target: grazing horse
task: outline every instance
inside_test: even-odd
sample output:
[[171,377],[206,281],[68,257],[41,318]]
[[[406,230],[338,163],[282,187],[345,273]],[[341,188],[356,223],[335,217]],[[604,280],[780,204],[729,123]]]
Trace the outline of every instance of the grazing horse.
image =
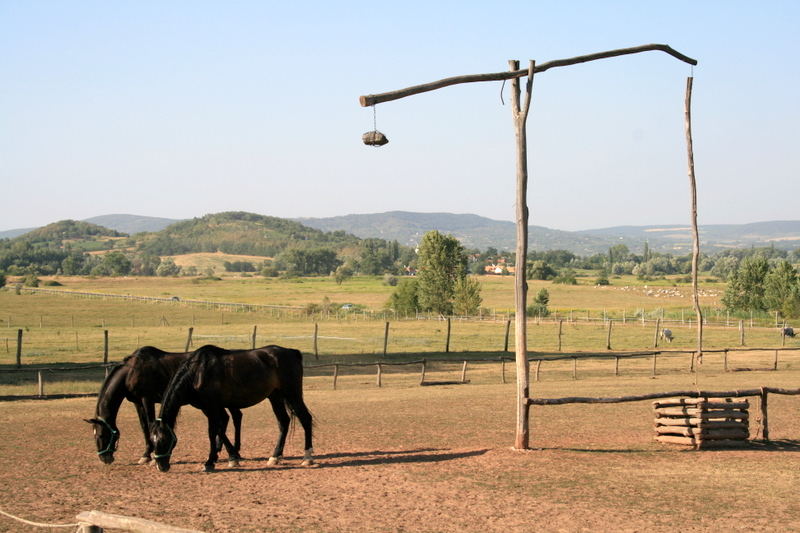
[[791,327],[783,327],[781,331],[782,331],[782,335],[794,338],[796,334],[793,328]]
[[[121,434],[115,422],[122,402],[124,398],[135,405],[145,440],[145,450],[138,464],[144,464],[150,461],[153,448],[149,438],[149,426],[155,417],[155,403],[161,402],[169,381],[181,364],[193,352],[181,353],[170,353],[151,346],[145,346],[138,349],[124,359],[121,364],[113,368],[105,380],[99,392],[94,418],[84,420],[93,425],[95,439],[100,460],[107,465],[114,462],[114,454]],[[236,408],[230,410],[235,429],[235,444],[231,445],[238,451],[240,446],[242,413]],[[227,439],[223,429],[219,446]],[[227,413],[223,421],[227,426]]]
[[242,409],[257,404],[268,397],[279,425],[278,441],[268,464],[276,464],[282,456],[290,420],[286,407],[299,419],[305,434],[304,465],[313,465],[312,432],[312,417],[303,400],[302,381],[303,377],[302,354],[297,350],[272,345],[252,350],[227,350],[207,344],[191,354],[174,375],[166,390],[158,418],[151,424],[150,437],[155,450],[154,458],[159,471],[169,471],[171,454],[177,442],[175,425],[181,406],[189,404],[201,410],[207,416],[210,447],[209,456],[202,469],[207,472],[213,471],[218,455],[214,440],[222,429],[224,408]]
[[663,329],[660,334],[660,338],[667,341],[671,343],[674,338],[673,335],[672,331],[669,329]]

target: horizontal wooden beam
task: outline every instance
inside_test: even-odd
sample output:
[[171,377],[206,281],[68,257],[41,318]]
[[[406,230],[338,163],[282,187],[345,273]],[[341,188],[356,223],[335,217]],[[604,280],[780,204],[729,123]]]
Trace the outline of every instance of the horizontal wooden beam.
[[119,515],[93,510],[79,513],[76,517],[80,523],[96,526],[105,529],[120,529],[136,533],[202,533],[200,531],[171,526],[144,519]]
[[800,395],[800,389],[790,389],[767,387],[762,388],[727,391],[699,391],[695,390],[667,392],[618,397],[583,397],[545,398],[528,398],[529,405],[560,405],[574,403],[618,403],[648,400],[677,396],[694,397],[709,397],[713,398],[759,396],[765,393],[792,395]]
[[[465,83],[508,80],[529,75],[529,68],[493,73],[466,75],[447,78],[432,82],[385,93],[359,96],[360,105],[365,107],[422,93],[453,85]],[[543,72],[552,68],[561,67],[602,59],[650,51],[662,51],[680,60],[692,65],[697,65],[696,60],[684,55],[665,44],[648,44],[635,47],[607,51],[551,61],[535,65],[534,74]]]

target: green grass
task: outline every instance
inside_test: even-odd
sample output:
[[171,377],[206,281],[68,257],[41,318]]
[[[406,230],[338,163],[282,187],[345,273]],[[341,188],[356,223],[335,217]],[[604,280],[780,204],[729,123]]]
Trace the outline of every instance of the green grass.
[[[299,311],[233,312],[178,302],[152,303],[112,299],[106,300],[42,294],[16,294],[12,289],[0,290],[0,364],[7,368],[15,363],[17,329],[23,329],[22,365],[54,365],[102,362],[105,330],[109,330],[109,360],[118,361],[140,346],[150,344],[169,351],[184,351],[189,327],[193,327],[193,347],[211,343],[231,348],[251,347],[253,328],[257,329],[256,345],[277,344],[294,347],[307,354],[307,363],[401,361],[450,357],[456,360],[475,358],[499,358],[503,354],[507,313],[513,302],[513,280],[509,277],[481,276],[485,305],[481,320],[451,320],[450,354],[445,354],[447,321],[436,319],[371,318],[369,313],[354,312],[310,317]],[[392,290],[377,277],[356,277],[339,286],[329,277],[292,279],[226,278],[221,281],[200,281],[183,278],[76,278],[58,277],[66,290],[149,296],[174,296],[215,301],[304,306],[328,298],[331,302],[357,304],[371,310],[379,310]],[[651,310],[672,309],[674,316],[689,303],[686,286],[677,293],[666,284],[659,293],[627,279],[632,284],[608,287],[554,285],[549,282],[531,282],[531,294],[544,286],[551,292],[551,304],[562,320],[561,352],[605,352],[608,328],[602,321],[603,314],[619,317],[612,327],[611,345],[614,351],[652,350],[656,323],[631,317],[636,309],[650,309],[648,316],[661,316]],[[559,345],[558,324],[553,316],[546,320],[529,319],[527,348],[532,352],[558,352]],[[711,326],[704,329],[704,348],[711,349],[739,347],[738,321],[730,320],[730,326]],[[46,377],[48,392],[95,391],[101,376],[78,379],[66,374]],[[778,347],[782,343],[774,327],[750,327],[746,321],[745,342],[750,347]],[[729,355],[729,368],[765,368],[771,366],[772,352]],[[676,341],[661,348],[671,350],[693,350],[696,332],[690,324],[670,323]],[[0,381],[0,395],[37,386],[34,374],[27,378],[10,378]],[[686,371],[688,355],[662,356],[657,365],[665,372]],[[571,362],[547,362],[547,375],[571,379]],[[620,366],[646,374],[651,364],[646,360],[624,361]],[[382,359],[385,320],[390,322],[386,359]],[[313,358],[315,323],[318,331],[319,362]],[[715,306],[715,293],[705,291],[705,305]],[[590,372],[591,365],[581,360],[580,373]],[[782,365],[793,365],[791,355],[781,356]],[[514,328],[512,320],[509,347],[513,352]],[[799,346],[795,339],[786,339],[786,346]],[[606,373],[610,364],[607,359],[599,364]],[[710,354],[706,360],[720,360],[721,356]],[[686,319],[694,315],[684,310]],[[621,323],[623,309],[627,320]],[[414,381],[414,370],[407,379]],[[671,358],[676,360],[671,371]]]

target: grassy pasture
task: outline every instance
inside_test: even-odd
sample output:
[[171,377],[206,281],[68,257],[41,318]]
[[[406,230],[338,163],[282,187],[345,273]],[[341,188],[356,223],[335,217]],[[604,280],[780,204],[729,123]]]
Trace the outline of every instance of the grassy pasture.
[[[449,354],[445,354],[447,323],[443,320],[390,320],[386,359],[382,358],[385,322],[357,312],[311,318],[296,310],[287,315],[276,311],[234,312],[176,302],[162,303],[91,299],[43,294],[15,294],[11,288],[0,292],[0,364],[7,368],[15,362],[17,328],[24,329],[22,360],[27,369],[45,365],[65,366],[103,361],[103,329],[109,330],[109,360],[119,360],[139,346],[149,344],[173,351],[184,350],[189,326],[194,328],[193,346],[212,343],[234,348],[251,346],[254,325],[257,329],[256,345],[273,343],[295,347],[308,354],[307,363],[402,361],[448,357],[457,361],[479,358],[499,359],[504,353],[506,309],[487,311],[483,320],[452,320]],[[370,309],[379,308],[392,289],[376,277],[355,278],[339,286],[330,277],[291,280],[231,277],[218,282],[180,278],[61,278],[64,290],[202,299],[214,301],[302,305],[321,302],[326,297],[334,302],[358,304]],[[656,325],[629,317],[635,309],[663,309],[671,303],[680,308],[688,302],[687,290],[668,287],[667,294],[641,284],[620,287],[560,286],[544,282],[531,282],[531,292],[547,286],[552,301],[575,302],[574,318],[584,319],[586,310],[595,321],[563,322],[561,340],[561,352],[605,352],[608,328],[600,319],[603,312],[620,317],[624,308],[629,318],[624,324],[618,321],[612,325],[611,349],[628,351],[652,348]],[[46,392],[93,392],[102,376],[102,370],[45,375]],[[529,351],[556,352],[560,343],[556,321],[529,319]],[[715,326],[705,328],[705,347],[709,349],[739,346],[738,322],[731,321],[731,327]],[[481,277],[485,299],[496,304],[513,300],[512,280],[508,277]],[[30,394],[36,391],[35,372],[0,377],[0,394]],[[779,347],[781,340],[773,327],[746,328],[746,345],[756,347]],[[768,368],[773,355],[761,352],[747,355],[730,354],[730,368]],[[691,350],[695,343],[695,330],[688,324],[671,326],[676,341],[662,348]],[[657,366],[660,372],[686,371],[688,355],[661,356]],[[567,379],[572,379],[571,361],[547,362],[542,368],[547,376],[559,375],[561,367]],[[626,360],[620,367],[646,373],[652,364],[646,360]],[[580,361],[579,377],[590,374],[593,363]],[[318,328],[319,361],[313,359],[315,322]],[[792,355],[781,355],[781,367],[793,365]],[[715,303],[712,291],[705,291],[708,306]],[[386,367],[385,375],[406,370]],[[705,359],[719,361],[721,357],[710,353]],[[569,318],[570,314],[563,306],[559,316]],[[510,332],[510,347],[513,351],[513,321]],[[341,370],[344,374],[363,372],[355,369]],[[601,361],[605,373],[612,363]],[[787,347],[799,344],[788,338]],[[329,368],[312,372],[329,373]]]

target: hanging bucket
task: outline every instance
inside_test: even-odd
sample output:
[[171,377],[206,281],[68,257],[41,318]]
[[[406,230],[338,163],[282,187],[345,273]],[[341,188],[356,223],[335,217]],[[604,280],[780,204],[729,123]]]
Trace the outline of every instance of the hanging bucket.
[[376,130],[372,130],[374,131],[367,132],[362,135],[362,139],[364,144],[371,146],[383,146],[389,142],[388,138],[382,133]]

